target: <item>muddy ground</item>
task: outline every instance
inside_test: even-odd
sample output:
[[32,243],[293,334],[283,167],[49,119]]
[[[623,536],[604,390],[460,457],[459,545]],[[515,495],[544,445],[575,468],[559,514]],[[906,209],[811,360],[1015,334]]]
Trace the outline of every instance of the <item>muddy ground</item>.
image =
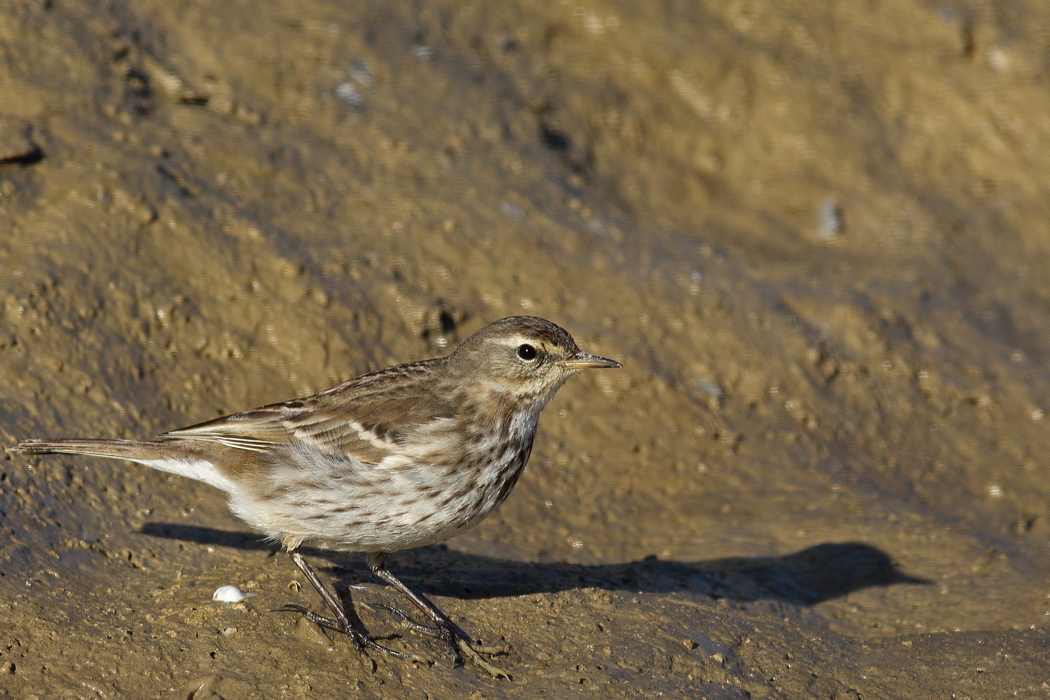
[[[233,518],[218,490],[128,464],[83,458],[6,456],[0,464],[0,695],[23,698],[407,697],[1038,698],[1050,696],[1050,449],[1045,412],[1050,409],[1050,6],[1042,0],[971,2],[416,3],[218,0],[5,1],[0,12],[0,444],[49,435],[140,437],[252,406],[314,392],[374,367],[442,354],[486,322],[525,311],[564,324],[588,350],[621,360],[625,369],[574,378],[545,411],[531,464],[508,502],[480,527],[442,546],[394,555],[392,570],[434,598],[467,632],[509,651],[493,659],[514,681],[489,680],[377,609],[357,608],[365,624],[395,647],[434,659],[430,666],[381,658],[371,674],[345,639],[325,635],[282,605],[320,606],[291,563]],[[398,602],[354,554],[309,553],[324,578],[357,602]],[[240,604],[212,603],[212,590],[230,583],[253,595]]]

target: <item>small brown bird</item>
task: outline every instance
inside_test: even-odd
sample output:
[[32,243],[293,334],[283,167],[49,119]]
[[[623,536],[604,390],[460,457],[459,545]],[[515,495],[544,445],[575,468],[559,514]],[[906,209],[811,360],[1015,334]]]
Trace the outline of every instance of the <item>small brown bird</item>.
[[87,439],[36,439],[23,441],[13,450],[29,454],[62,453],[124,459],[207,483],[228,493],[230,510],[249,525],[282,544],[336,618],[306,613],[314,623],[347,634],[358,651],[375,650],[406,658],[380,644],[353,622],[299,552],[303,543],[329,550],[364,552],[373,573],[408,597],[431,621],[426,625],[412,622],[403,612],[391,608],[408,627],[446,642],[458,661],[465,655],[495,676],[507,675],[484,660],[440,610],[394,577],[384,566],[389,552],[441,542],[480,522],[507,498],[530,456],[539,413],[569,376],[585,368],[617,368],[620,363],[583,352],[565,330],[543,319],[521,315],[494,322],[471,336],[450,356],[377,370],[310,397],[265,406],[165,433],[150,441]]

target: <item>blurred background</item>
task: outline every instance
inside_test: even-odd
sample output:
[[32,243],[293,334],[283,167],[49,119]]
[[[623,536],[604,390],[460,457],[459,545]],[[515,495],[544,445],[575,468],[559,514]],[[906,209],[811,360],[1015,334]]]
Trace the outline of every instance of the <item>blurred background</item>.
[[[319,391],[372,368],[444,354],[486,322],[525,312],[564,325],[587,350],[622,361],[625,369],[572,380],[545,411],[531,462],[511,499],[483,525],[447,544],[393,557],[393,572],[425,591],[472,635],[510,645],[498,662],[517,679],[503,686],[451,665],[440,647],[409,633],[390,644],[438,659],[430,668],[381,659],[375,675],[362,671],[351,646],[274,607],[316,604],[293,567],[227,512],[222,494],[206,486],[125,464],[64,457],[0,462],[0,693],[15,697],[258,697],[356,694],[396,697],[635,695],[720,698],[1047,697],[1050,656],[1050,441],[1048,437],[1050,317],[1050,6],[1043,2],[464,2],[15,0],[0,9],[0,441],[55,435],[141,437],[237,410]],[[316,554],[324,577],[358,600],[388,600],[357,556]],[[232,582],[254,596],[231,607],[210,602],[212,589]],[[397,630],[396,619],[360,610],[373,632]]]

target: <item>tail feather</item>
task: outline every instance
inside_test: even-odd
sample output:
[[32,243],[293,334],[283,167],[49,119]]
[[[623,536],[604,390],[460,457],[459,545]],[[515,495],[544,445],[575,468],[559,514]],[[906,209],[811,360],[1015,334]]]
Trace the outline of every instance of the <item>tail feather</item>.
[[165,450],[165,445],[161,442],[122,440],[67,438],[57,438],[53,439],[30,439],[21,442],[9,451],[33,455],[58,454],[68,454],[136,460],[157,459],[176,457],[175,450]]
[[136,462],[158,470],[198,480],[231,493],[234,487],[230,481],[204,453],[182,440],[164,440],[146,441],[72,438],[57,438],[53,439],[31,439],[23,441],[8,451],[30,455],[67,454],[122,459]]

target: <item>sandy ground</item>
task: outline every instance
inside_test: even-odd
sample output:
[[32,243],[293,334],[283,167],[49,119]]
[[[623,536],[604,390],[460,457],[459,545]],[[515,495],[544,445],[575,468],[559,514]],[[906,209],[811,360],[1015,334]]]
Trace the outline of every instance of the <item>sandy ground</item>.
[[[442,354],[487,321],[527,311],[565,325],[587,349],[623,361],[625,369],[573,379],[545,411],[531,464],[508,503],[478,528],[444,545],[394,556],[392,570],[431,596],[470,634],[509,650],[493,660],[515,676],[511,683],[455,667],[439,644],[405,631],[388,643],[434,660],[430,666],[381,658],[371,674],[345,639],[326,636],[282,605],[320,606],[293,566],[229,514],[217,490],[118,461],[10,456],[0,464],[0,695],[22,698],[217,698],[344,697],[1041,698],[1050,696],[1050,436],[1050,283],[1050,6],[1043,1],[975,2],[418,3],[215,0],[10,1],[0,5],[0,443],[51,435],[140,437],[256,405],[314,392],[374,367]],[[391,591],[371,580],[360,556],[311,552],[323,578],[358,602],[397,602]],[[377,635],[401,632],[391,616],[359,606],[360,617]],[[210,601],[219,585],[236,583],[253,596],[233,606]]]

